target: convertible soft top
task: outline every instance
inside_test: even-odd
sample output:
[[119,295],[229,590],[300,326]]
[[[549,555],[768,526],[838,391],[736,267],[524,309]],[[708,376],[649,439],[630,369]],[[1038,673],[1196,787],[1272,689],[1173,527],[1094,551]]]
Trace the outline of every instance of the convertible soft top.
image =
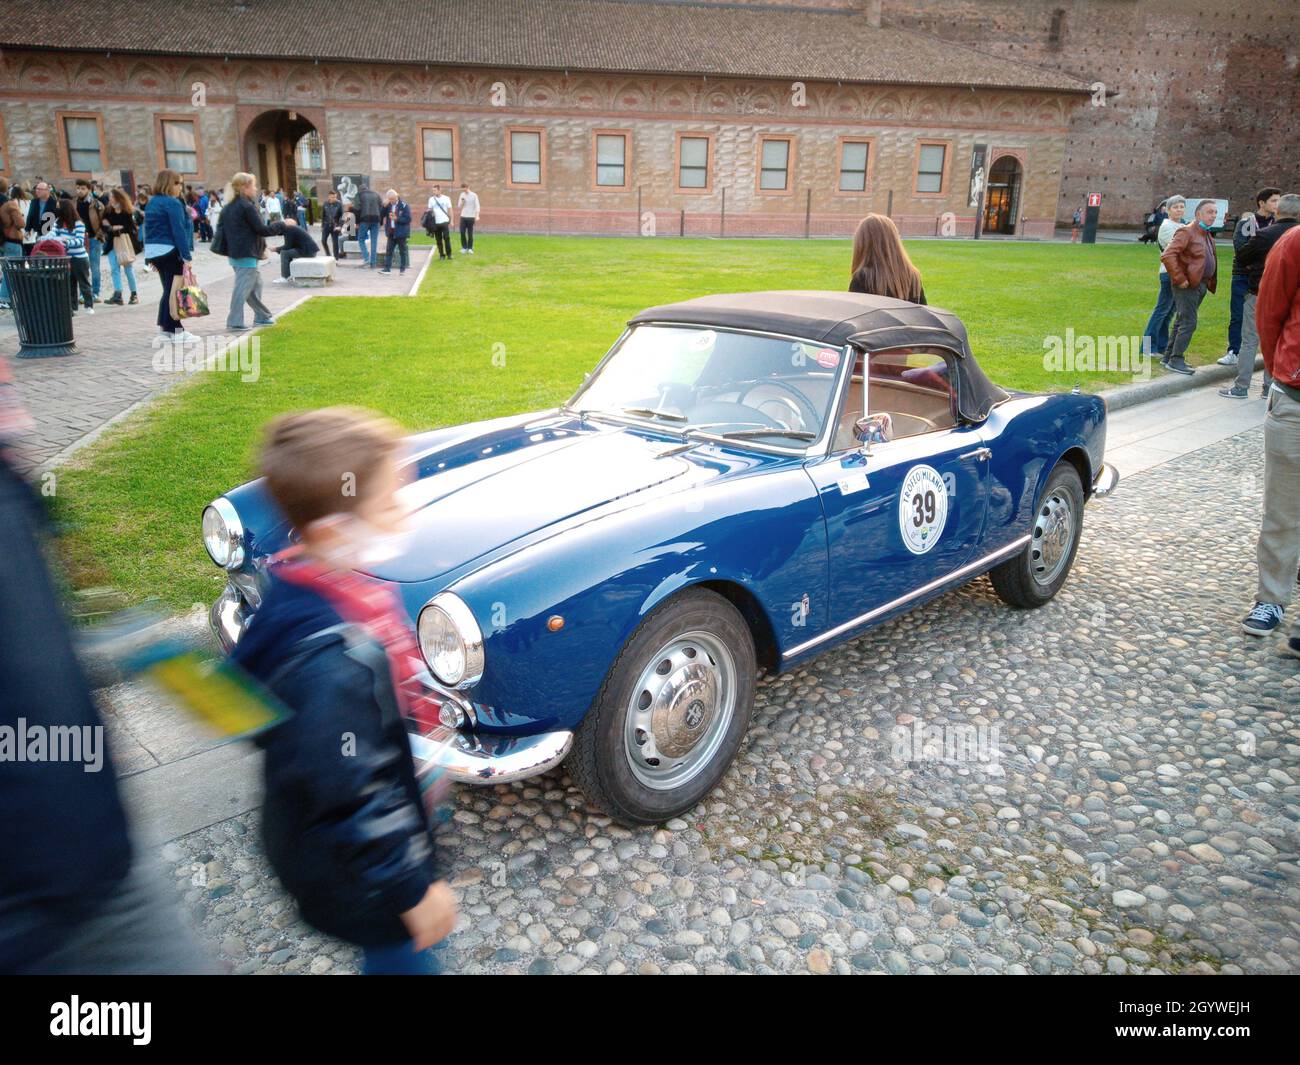
[[1007,393],[988,379],[972,355],[965,327],[954,314],[942,309],[890,298],[848,292],[787,290],[708,296],[647,309],[630,320],[629,325],[671,322],[778,333],[839,347],[848,342],[860,348],[878,350],[936,345],[956,353],[958,412],[965,421],[981,422],[995,404],[1007,398]]

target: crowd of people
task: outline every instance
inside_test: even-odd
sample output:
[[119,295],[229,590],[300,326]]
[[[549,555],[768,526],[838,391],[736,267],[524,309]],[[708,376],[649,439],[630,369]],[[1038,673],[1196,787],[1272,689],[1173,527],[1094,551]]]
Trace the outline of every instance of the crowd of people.
[[[1168,371],[1191,376],[1196,370],[1187,364],[1186,353],[1197,328],[1200,307],[1206,296],[1217,293],[1218,256],[1214,233],[1219,209],[1213,200],[1200,200],[1191,218],[1186,218],[1187,200],[1179,194],[1163,199],[1148,219],[1145,237],[1157,243],[1161,252],[1158,270],[1159,285],[1156,303],[1143,334],[1151,355]],[[1225,398],[1246,399],[1260,346],[1254,311],[1266,258],[1278,239],[1300,219],[1300,193],[1285,194],[1277,187],[1264,187],[1256,194],[1254,209],[1243,212],[1234,225],[1227,347],[1217,364],[1239,367],[1234,383],[1218,393]],[[1271,379],[1266,370],[1259,396],[1268,396]]]
[[[191,271],[195,247],[206,242],[230,261],[235,282],[226,326],[231,330],[245,330],[244,307],[252,309],[254,326],[273,324],[273,316],[261,298],[260,263],[269,256],[266,237],[281,236],[279,283],[289,283],[294,259],[319,256],[322,249],[307,229],[316,214],[316,203],[301,192],[259,190],[253,174],[236,173],[221,192],[187,184],[178,172],[165,168],[151,185],[140,184],[133,194],[121,186],[105,189],[98,181],[76,179],[74,190],[57,190],[49,181],[19,182],[0,195],[0,256],[58,255],[69,258],[69,297],[73,313],[94,314],[96,305],[117,306],[138,304],[137,258],[157,272],[162,284],[157,319],[159,332],[183,343],[197,340],[179,318],[174,292]],[[348,257],[347,245],[356,241],[364,265],[385,275],[404,274],[410,265],[411,207],[394,188],[381,195],[363,184],[352,201],[331,190],[321,208],[321,243],[336,260]],[[454,215],[449,197],[436,185],[423,215],[424,229],[436,241],[440,261],[451,260],[450,226]],[[474,254],[474,232],[480,209],[478,195],[462,182],[454,214],[459,218],[460,252]],[[113,295],[102,300],[103,261],[108,260]],[[10,310],[7,283],[0,281],[0,311]],[[381,268],[379,241],[381,229],[386,242]]]

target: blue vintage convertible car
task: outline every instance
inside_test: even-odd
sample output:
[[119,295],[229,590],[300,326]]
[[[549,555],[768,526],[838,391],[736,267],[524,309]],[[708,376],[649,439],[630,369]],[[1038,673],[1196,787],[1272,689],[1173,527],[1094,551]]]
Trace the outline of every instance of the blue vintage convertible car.
[[[1002,599],[1016,608],[1038,607],[1064,584],[1079,546],[1085,502],[1113,490],[1118,474],[1103,462],[1107,409],[1097,396],[1011,393],[994,385],[975,363],[962,322],[946,311],[884,298],[835,292],[787,291],[705,297],[639,313],[569,402],[556,409],[431,431],[410,438],[411,482],[403,489],[417,532],[408,554],[375,568],[373,576],[395,584],[415,624],[451,740],[437,755],[456,779],[489,785],[543,772],[562,762],[593,804],[625,823],[656,823],[690,809],[716,785],[743,742],[760,671],[780,672],[985,572]],[[230,582],[210,613],[216,634],[229,650],[258,609],[266,558],[289,544],[290,530],[256,480],[219,497],[203,514],[205,545]],[[429,737],[411,736],[417,757],[430,753]]]

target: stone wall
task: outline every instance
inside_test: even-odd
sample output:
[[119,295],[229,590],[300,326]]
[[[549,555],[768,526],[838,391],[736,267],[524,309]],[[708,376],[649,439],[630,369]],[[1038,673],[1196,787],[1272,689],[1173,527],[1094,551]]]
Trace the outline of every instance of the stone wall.
[[1090,191],[1103,193],[1102,224],[1137,223],[1156,201],[1172,192],[1229,199],[1233,211],[1253,205],[1253,194],[1264,184],[1300,190],[1300,154],[1295,145],[1300,123],[1300,10],[1294,0],[1253,0],[1244,4],[1220,4],[1202,0],[883,0],[883,25],[911,29],[974,46],[990,53],[1062,71],[1089,83],[1101,82],[1104,105],[1075,108],[1064,154],[1064,177],[1056,215],[1064,222]]

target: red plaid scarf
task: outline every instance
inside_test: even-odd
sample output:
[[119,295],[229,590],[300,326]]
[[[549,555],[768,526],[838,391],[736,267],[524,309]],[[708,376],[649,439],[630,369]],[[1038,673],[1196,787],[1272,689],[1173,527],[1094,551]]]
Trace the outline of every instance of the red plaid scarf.
[[417,723],[422,734],[438,725],[439,701],[417,677],[427,672],[415,633],[404,615],[399,598],[388,584],[352,571],[334,570],[307,558],[300,547],[295,546],[280,553],[272,559],[278,577],[290,583],[313,590],[324,597],[345,621],[360,626],[384,648],[389,664],[395,691],[402,714]]

